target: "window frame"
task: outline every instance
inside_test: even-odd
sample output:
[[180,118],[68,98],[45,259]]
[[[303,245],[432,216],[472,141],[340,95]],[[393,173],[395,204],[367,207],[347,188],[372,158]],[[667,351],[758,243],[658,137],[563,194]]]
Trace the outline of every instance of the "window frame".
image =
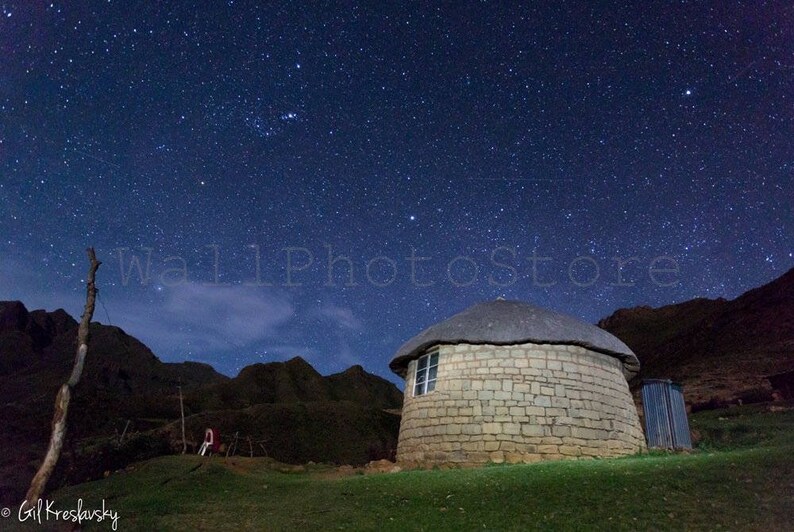
[[416,360],[416,365],[414,371],[413,390],[413,396],[417,397],[429,394],[435,391],[438,378],[439,352],[439,348],[432,348]]

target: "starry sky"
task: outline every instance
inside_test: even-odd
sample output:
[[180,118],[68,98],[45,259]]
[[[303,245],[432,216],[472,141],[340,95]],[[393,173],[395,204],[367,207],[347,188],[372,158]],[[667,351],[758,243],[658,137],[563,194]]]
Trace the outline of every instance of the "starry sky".
[[523,300],[595,322],[621,307],[671,304],[696,297],[731,298],[777,277],[794,265],[792,194],[794,155],[794,10],[788,2],[410,2],[56,2],[2,1],[0,42],[0,299],[20,299],[30,308],[64,308],[78,318],[84,299],[87,246],[94,246],[101,261],[96,320],[123,327],[166,361],[201,360],[232,376],[245,365],[302,356],[325,374],[357,364],[388,378],[388,361],[399,346],[424,328],[477,302],[500,297]]

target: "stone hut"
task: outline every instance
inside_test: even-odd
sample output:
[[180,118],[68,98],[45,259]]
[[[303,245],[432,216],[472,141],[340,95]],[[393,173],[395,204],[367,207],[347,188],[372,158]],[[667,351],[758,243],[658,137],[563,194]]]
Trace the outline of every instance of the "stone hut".
[[606,331],[571,317],[521,302],[500,300],[475,305],[427,329],[405,343],[390,362],[390,369],[405,379],[404,403],[397,452],[397,462],[420,464],[449,464],[472,465],[494,462],[527,462],[574,457],[609,457],[637,453],[646,447],[636,408],[626,381],[639,371],[639,360],[626,345]]

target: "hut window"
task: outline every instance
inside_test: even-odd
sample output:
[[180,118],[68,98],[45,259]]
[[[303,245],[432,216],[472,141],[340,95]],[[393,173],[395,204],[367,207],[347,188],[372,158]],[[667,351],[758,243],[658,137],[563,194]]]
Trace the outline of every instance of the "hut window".
[[414,390],[414,396],[422,395],[433,391],[435,388],[438,366],[438,351],[436,350],[423,356],[417,360]]

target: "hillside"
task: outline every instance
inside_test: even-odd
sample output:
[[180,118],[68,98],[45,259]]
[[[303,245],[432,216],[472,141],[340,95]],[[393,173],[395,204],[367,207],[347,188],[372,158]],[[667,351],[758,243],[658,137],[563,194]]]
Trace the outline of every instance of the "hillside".
[[779,278],[763,286],[749,291],[733,300],[698,299],[659,308],[641,307],[619,310],[597,324],[624,341],[637,355],[642,365],[641,372],[633,384],[637,385],[642,378],[670,378],[684,383],[686,400],[691,403],[748,401],[768,397],[772,390],[765,376],[794,368],[794,268]]
[[396,386],[382,378],[368,373],[360,366],[353,366],[343,372],[324,377],[300,357],[295,357],[289,361],[253,364],[242,369],[235,378],[204,387],[188,395],[186,402],[194,411],[246,408],[253,405],[271,403],[288,403],[318,401],[348,401],[381,409],[399,409],[402,404],[402,394]]
[[[163,363],[144,344],[117,327],[92,322],[90,345],[83,376],[73,395],[67,439],[59,468],[52,482],[92,479],[132,461],[181,449],[181,431],[173,431],[172,423],[180,417],[178,385],[184,389],[188,444],[195,451],[207,426],[219,428],[226,443],[234,432],[267,442],[267,452],[285,461],[365,461],[390,455],[396,445],[399,417],[383,411],[401,408],[402,394],[392,383],[364,371],[359,365],[332,376],[322,376],[301,358],[246,367],[232,380],[203,363]],[[20,301],[0,302],[0,388],[5,392],[0,417],[0,437],[5,451],[0,457],[0,502],[14,500],[22,494],[47,446],[54,396],[71,371],[76,344],[77,322],[64,311],[27,310]],[[345,432],[339,423],[347,424],[347,435],[339,436],[333,446],[321,441],[320,436],[331,438],[329,426]],[[119,436],[127,426],[125,445],[118,445]]]

